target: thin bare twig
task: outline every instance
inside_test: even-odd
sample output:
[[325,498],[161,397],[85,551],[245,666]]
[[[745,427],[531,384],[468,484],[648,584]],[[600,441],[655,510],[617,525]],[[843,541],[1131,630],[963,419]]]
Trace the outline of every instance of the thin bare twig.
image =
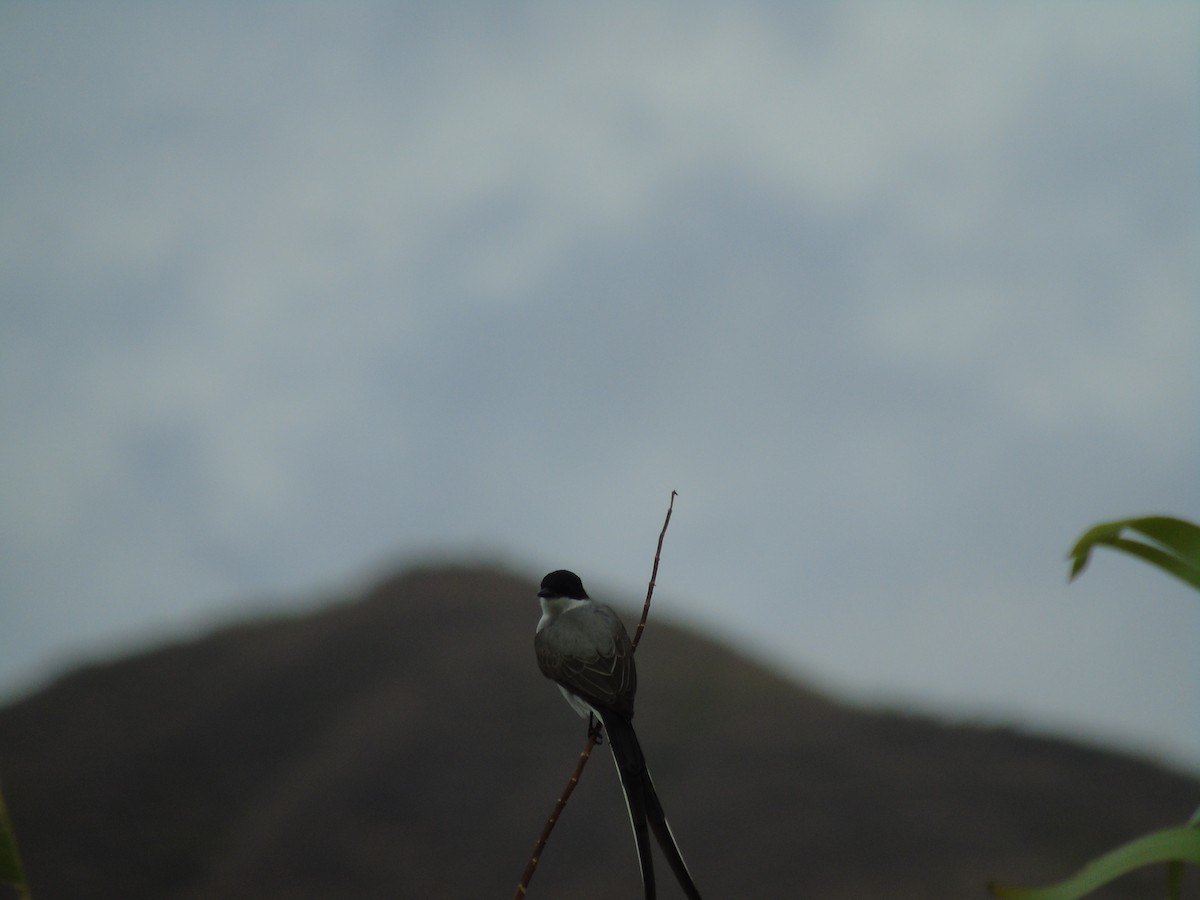
[[676,491],[672,490],[668,508],[658,540],[646,597],[641,617],[631,642],[635,651],[643,633],[648,615],[652,596],[656,581],[657,573],[660,561],[663,542],[672,515],[674,498],[678,495]]
[[[539,862],[549,837],[577,784],[597,742],[597,735],[592,733],[580,755],[577,765],[536,842],[515,893],[514,900],[522,900],[526,895],[527,889]],[[666,531],[669,524],[677,491],[672,490],[668,509],[658,540],[648,589],[640,620],[630,644],[635,651],[644,630],[649,611]]]
[[570,796],[576,787],[593,749],[597,742],[597,735],[591,735],[580,755],[578,763],[556,804],[539,837],[516,890],[513,900],[519,900],[525,896],[528,885],[536,869],[545,846],[554,827]]

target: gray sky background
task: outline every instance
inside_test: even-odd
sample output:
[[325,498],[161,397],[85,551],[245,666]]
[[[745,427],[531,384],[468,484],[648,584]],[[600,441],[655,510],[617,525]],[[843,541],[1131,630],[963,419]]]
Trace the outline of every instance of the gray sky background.
[[1200,769],[1200,606],[1194,593],[1141,563],[1105,553],[1068,589],[1064,553],[1083,529],[1100,520],[1161,511],[1199,520],[1200,7],[1193,4],[602,4],[93,4],[8,2],[0,7],[0,692],[21,691],[65,665],[280,603],[357,586],[398,560],[483,553],[529,573],[573,567],[597,593],[642,595],[670,490],[680,491],[660,573],[655,615],[691,623],[852,697],[1113,742]]

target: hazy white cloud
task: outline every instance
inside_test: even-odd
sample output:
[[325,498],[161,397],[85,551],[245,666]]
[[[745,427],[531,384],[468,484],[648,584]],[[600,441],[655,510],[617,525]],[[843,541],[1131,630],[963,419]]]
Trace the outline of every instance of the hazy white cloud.
[[[639,590],[670,489],[682,492],[660,587],[664,614],[687,615],[844,688],[1076,727],[1200,759],[1189,635],[1200,625],[1194,603],[1146,603],[1158,576],[1109,567],[1064,593],[1061,553],[1093,520],[1155,509],[1196,516],[1196,245],[1198,228],[1196,10],[1191,6],[907,9],[888,6],[572,9],[526,5],[503,14],[360,4],[337,8],[74,9],[69,17],[14,3],[0,17],[0,389],[6,437],[0,510],[0,675],[15,684],[53,655],[175,626],[249,595],[315,589],[421,549],[483,549],[536,569],[568,564],[616,589]],[[1135,662],[1151,648],[1170,663],[1160,669]]]

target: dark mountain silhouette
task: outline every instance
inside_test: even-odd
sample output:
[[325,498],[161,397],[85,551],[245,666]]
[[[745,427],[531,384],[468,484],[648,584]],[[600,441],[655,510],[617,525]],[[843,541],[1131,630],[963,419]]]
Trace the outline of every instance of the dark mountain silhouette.
[[[364,597],[310,615],[237,625],[200,639],[77,671],[0,712],[0,774],[37,900],[171,898],[508,898],[585,741],[585,727],[538,672],[532,648],[536,582],[489,568],[448,568],[414,570],[380,584]],[[1142,832],[1183,821],[1200,800],[1200,783],[1146,762],[1058,741],[840,705],[652,616],[638,655],[640,733],[673,827],[706,898],[982,898],[987,878],[1033,883],[1063,877],[1090,857]],[[638,897],[637,859],[608,749],[599,748],[554,833],[530,889],[531,898]],[[1125,879],[1100,897],[1161,896],[1162,872]],[[677,896],[664,868],[662,897]]]

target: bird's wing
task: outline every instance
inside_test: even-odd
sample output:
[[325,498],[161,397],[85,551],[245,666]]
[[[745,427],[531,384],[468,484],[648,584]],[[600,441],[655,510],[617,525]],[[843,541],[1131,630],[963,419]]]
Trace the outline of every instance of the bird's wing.
[[535,635],[535,646],[539,667],[545,675],[591,704],[620,712],[628,718],[632,717],[636,678],[631,641],[620,619],[610,607],[596,604],[565,611]]

